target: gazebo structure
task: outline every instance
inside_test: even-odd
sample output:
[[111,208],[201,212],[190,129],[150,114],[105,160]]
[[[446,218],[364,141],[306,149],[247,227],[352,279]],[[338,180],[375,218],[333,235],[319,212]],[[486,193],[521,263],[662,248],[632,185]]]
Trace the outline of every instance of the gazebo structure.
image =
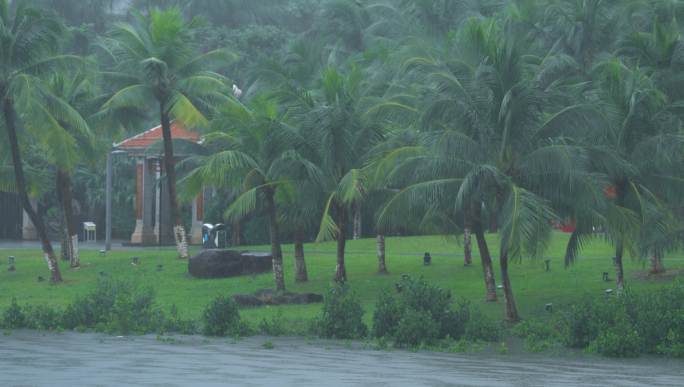
[[[170,217],[168,191],[166,183],[161,177],[164,173],[163,152],[154,152],[150,151],[153,145],[163,140],[162,129],[160,125],[113,145],[113,153],[124,153],[136,159],[136,186],[135,209],[136,220],[135,229],[129,242],[134,245],[149,245],[170,244],[174,242],[173,229],[173,221]],[[192,221],[189,236],[190,243],[201,244],[202,240],[202,234],[204,193],[202,192],[192,202]],[[199,133],[186,129],[180,122],[173,122],[171,126],[172,139],[177,140],[184,140],[198,143],[200,139]],[[111,236],[111,201],[108,199],[108,223],[107,227],[108,247]],[[108,160],[108,191],[111,191],[111,160]]]

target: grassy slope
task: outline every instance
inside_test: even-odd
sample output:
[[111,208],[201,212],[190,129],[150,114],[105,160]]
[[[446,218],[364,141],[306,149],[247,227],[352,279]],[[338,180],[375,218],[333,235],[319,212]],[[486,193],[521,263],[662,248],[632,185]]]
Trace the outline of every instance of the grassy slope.
[[[0,308],[4,308],[14,296],[21,303],[66,305],[76,296],[92,289],[101,271],[114,278],[126,279],[155,288],[159,304],[166,310],[174,303],[185,317],[199,317],[202,309],[214,297],[220,294],[247,293],[272,286],[272,275],[266,274],[257,276],[215,280],[200,280],[192,278],[187,274],[187,262],[177,260],[172,249],[111,252],[105,257],[100,257],[97,251],[82,251],[83,268],[77,271],[68,270],[63,264],[64,284],[57,286],[37,281],[38,276],[48,277],[40,252],[36,250],[0,250],[2,261],[9,255],[17,256],[17,272],[9,273],[3,266],[0,275]],[[463,267],[462,248],[455,240],[439,236],[387,238],[387,262],[391,275],[383,276],[376,275],[375,239],[368,239],[347,242],[347,268],[350,286],[361,296],[369,320],[379,290],[393,286],[400,274],[422,275],[431,282],[450,289],[457,298],[467,298],[480,307],[484,312],[493,316],[503,316],[502,303],[485,303],[481,268],[474,242],[474,266]],[[602,295],[604,289],[614,285],[600,281],[602,272],[607,271],[613,279],[612,248],[601,240],[588,245],[576,265],[566,270],[563,266],[561,257],[568,235],[557,233],[546,255],[551,259],[551,272],[545,272],[543,260],[524,260],[512,266],[512,281],[519,308],[523,317],[544,313],[544,303],[553,302],[557,309],[586,294]],[[332,243],[306,245],[306,255],[310,281],[304,284],[295,284],[293,276],[293,249],[291,245],[284,246],[288,291],[324,293],[334,273],[335,247]],[[303,306],[267,307],[242,311],[242,315],[255,322],[280,310],[287,320],[310,319],[320,312],[320,304]],[[642,262],[626,260],[626,280],[633,289],[654,288],[668,283],[637,280],[636,274],[645,270]],[[666,257],[665,264],[669,270],[684,270],[684,259],[679,255]],[[422,266],[422,254],[427,250],[433,255],[433,266]],[[490,234],[491,252],[497,252],[496,236]],[[129,259],[133,256],[140,256],[141,266],[132,266]],[[268,251],[267,246],[255,246],[251,250]],[[157,271],[157,264],[163,264],[163,271]],[[495,269],[498,277],[498,263],[495,259]]]

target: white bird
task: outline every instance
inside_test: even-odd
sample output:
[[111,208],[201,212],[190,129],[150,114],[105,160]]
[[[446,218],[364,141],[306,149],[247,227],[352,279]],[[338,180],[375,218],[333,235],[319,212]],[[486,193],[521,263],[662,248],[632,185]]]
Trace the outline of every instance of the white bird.
[[232,91],[233,89],[233,93],[236,98],[240,98],[243,93],[243,92],[237,85],[233,84]]

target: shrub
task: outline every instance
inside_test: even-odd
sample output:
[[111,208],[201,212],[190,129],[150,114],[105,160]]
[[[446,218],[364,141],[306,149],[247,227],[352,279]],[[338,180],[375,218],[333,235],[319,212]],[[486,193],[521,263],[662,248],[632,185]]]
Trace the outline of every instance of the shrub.
[[93,292],[81,298],[77,298],[73,303],[68,306],[64,313],[63,322],[65,328],[72,329],[79,327],[91,327],[107,332],[134,333],[146,333],[163,330],[164,322],[164,316],[155,306],[154,302],[155,298],[154,292],[150,289],[138,289],[127,282],[104,280],[99,280]]
[[512,329],[512,334],[525,340],[524,344],[526,349],[535,352],[542,351],[556,344],[559,340],[559,335],[553,320],[532,319],[523,321],[516,325]]
[[258,325],[259,331],[263,334],[274,336],[279,336],[283,335],[287,332],[286,328],[286,323],[283,318],[281,310],[279,311],[269,320],[264,317]]
[[680,335],[671,329],[667,334],[667,335],[663,343],[659,344],[657,348],[658,353],[668,356],[679,358],[684,358],[684,341]]
[[595,341],[591,344],[591,348],[604,355],[614,357],[638,357],[642,350],[643,342],[638,333],[632,324],[628,319],[627,315],[623,313],[618,318],[613,326],[601,332]]
[[440,326],[438,322],[434,320],[429,312],[408,308],[404,313],[396,327],[396,331],[394,335],[395,343],[401,346],[409,346],[414,347],[423,344],[433,344],[439,338],[440,332]]
[[337,284],[329,290],[325,298],[321,317],[317,319],[314,325],[319,335],[326,338],[349,339],[354,339],[366,336],[368,330],[362,319],[364,312],[357,296],[344,284]]
[[28,305],[23,309],[26,317],[26,327],[31,329],[46,330],[54,330],[60,328],[62,324],[62,312],[45,305],[40,305],[34,306]]
[[203,322],[204,326],[203,333],[208,336],[215,336],[238,335],[242,334],[245,328],[240,318],[237,303],[230,297],[222,296],[218,296],[206,307],[203,313]]
[[17,303],[16,298],[13,298],[10,306],[4,312],[2,318],[2,327],[8,329],[15,329],[22,328],[26,327],[26,318],[21,306]]
[[503,332],[501,323],[486,316],[477,309],[471,308],[468,319],[465,324],[464,334],[463,337],[472,341],[488,341],[493,342],[501,339]]
[[376,306],[373,317],[372,336],[378,338],[387,336],[392,337],[394,336],[397,326],[403,314],[403,308],[395,297],[386,291],[380,293]]
[[600,333],[613,325],[617,301],[601,298],[592,300],[588,298],[570,307],[570,310],[563,314],[560,320],[561,341],[567,346],[573,348],[584,348],[597,338]]
[[178,311],[176,304],[172,305],[170,310],[169,315],[164,324],[163,331],[166,332],[175,332],[189,335],[198,333],[198,329],[196,321],[191,319],[186,320],[181,318]]

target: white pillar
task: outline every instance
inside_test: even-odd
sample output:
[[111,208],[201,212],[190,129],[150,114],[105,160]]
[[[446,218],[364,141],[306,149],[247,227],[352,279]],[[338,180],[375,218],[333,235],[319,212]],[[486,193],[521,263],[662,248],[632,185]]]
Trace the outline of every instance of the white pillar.
[[204,189],[193,199],[192,206],[192,222],[191,226],[190,239],[191,243],[197,245],[202,244],[202,229],[204,214]]
[[[26,212],[22,211],[23,214],[22,219],[22,240],[37,240],[38,238],[36,229],[30,218]],[[37,200],[32,198],[31,197],[30,202],[31,207],[36,211],[38,211],[37,204]]]

